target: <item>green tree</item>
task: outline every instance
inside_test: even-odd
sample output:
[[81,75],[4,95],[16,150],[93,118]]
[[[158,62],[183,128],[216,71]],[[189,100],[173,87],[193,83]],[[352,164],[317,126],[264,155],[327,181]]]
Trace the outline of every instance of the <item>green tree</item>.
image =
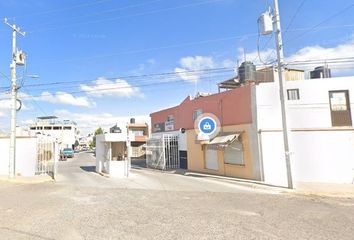
[[96,129],[94,134],[92,143],[90,145],[91,148],[96,147],[96,135],[103,134],[103,130],[100,126],[98,129]]

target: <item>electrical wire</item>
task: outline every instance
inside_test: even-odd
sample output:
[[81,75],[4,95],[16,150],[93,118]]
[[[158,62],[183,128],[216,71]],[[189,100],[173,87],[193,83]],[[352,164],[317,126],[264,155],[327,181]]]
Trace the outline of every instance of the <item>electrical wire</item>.
[[[131,50],[121,52],[113,53],[115,54],[98,55],[86,57],[76,58],[67,59],[50,61],[52,59],[40,59],[43,61],[54,63],[72,62],[77,61],[87,60],[91,60],[103,58],[109,58],[121,55],[129,55],[143,53],[151,51],[168,49],[175,48],[186,47],[195,45],[212,43],[217,42],[230,40],[241,39],[246,37],[248,38],[257,36],[257,34],[244,34],[242,35],[238,35],[220,38],[210,39],[198,41],[188,42],[179,44],[175,44],[169,45],[150,48]],[[35,63],[31,65],[37,65],[40,63],[36,64]]]
[[[99,12],[96,12],[92,14],[82,15],[71,17],[70,20],[76,19],[85,18],[89,17],[90,18],[94,16],[98,16],[100,15],[107,14],[115,12],[132,8],[136,8],[152,4],[153,3],[160,2],[163,0],[152,0],[154,1],[144,2],[142,3],[129,5],[117,8],[111,8],[111,9]],[[27,27],[31,28],[36,28],[56,24],[60,24],[60,22],[51,22],[47,23],[44,23],[36,25],[30,26]],[[67,17],[66,20],[68,20]]]
[[81,25],[92,24],[100,23],[110,21],[114,21],[126,18],[142,16],[154,14],[164,12],[166,12],[178,9],[183,9],[185,8],[199,6],[217,2],[224,1],[225,0],[207,0],[209,1],[204,1],[193,3],[172,7],[165,8],[139,13],[129,15],[114,17],[106,18],[95,20],[82,22],[72,23],[68,25],[65,25],[51,28],[36,30],[28,31],[28,33],[33,33],[49,31],[63,29]]
[[302,2],[300,3],[295,11],[295,12],[292,17],[287,26],[285,29],[284,34],[286,34],[291,26],[296,17],[302,8],[304,4],[307,0],[302,0]]
[[[115,80],[120,79],[124,80],[131,79],[145,79],[148,77],[163,77],[174,76],[178,76],[181,74],[201,74],[213,72],[226,72],[231,71],[234,69],[232,68],[221,67],[219,68],[213,68],[194,70],[176,71],[172,72],[156,73],[149,74],[133,75],[120,76],[114,77],[108,77],[103,79],[108,80]],[[95,79],[91,79],[72,81],[61,81],[48,83],[30,84],[24,86],[26,87],[32,87],[43,86],[58,85],[72,83],[83,83],[92,82],[98,80],[97,78]],[[0,89],[6,88],[10,88],[8,87],[0,87]]]
[[[189,82],[180,78],[175,78],[177,79],[166,81],[167,80],[161,81],[157,81],[148,83],[138,84],[126,86],[127,85],[103,88],[88,90],[81,90],[66,92],[60,92],[55,94],[55,96],[60,95],[72,94],[85,93],[91,93],[109,91],[115,90],[126,89],[141,87],[146,87],[151,86],[155,87],[156,86],[169,84],[174,83],[182,83],[186,84]],[[50,94],[45,94],[34,96],[25,96],[21,98],[23,99],[33,97],[37,98],[41,97],[52,96],[52,94],[48,93]],[[9,98],[0,98],[0,100],[4,100]],[[203,77],[200,77],[199,80],[203,79]]]
[[40,12],[37,12],[29,14],[16,16],[8,17],[10,19],[14,19],[31,17],[35,16],[51,14],[53,13],[66,11],[79,8],[101,4],[106,2],[113,1],[111,0],[100,0],[95,2],[87,3],[88,2],[81,4],[75,5],[68,7],[56,9],[53,9]]
[[351,4],[349,5],[337,12],[328,17],[319,23],[311,27],[307,30],[300,34],[286,41],[283,45],[288,44],[288,43],[298,39],[309,33],[309,32],[316,31],[318,27],[325,23],[342,14],[347,11],[353,7],[354,7],[354,4]]

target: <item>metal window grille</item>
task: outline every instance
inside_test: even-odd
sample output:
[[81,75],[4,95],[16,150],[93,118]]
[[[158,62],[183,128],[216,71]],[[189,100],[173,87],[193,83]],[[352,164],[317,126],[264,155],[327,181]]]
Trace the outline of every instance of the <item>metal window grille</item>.
[[289,89],[288,88],[287,93],[288,100],[298,100],[300,99],[299,90],[300,89]]
[[146,150],[146,165],[151,168],[162,169],[160,170],[174,169],[179,168],[180,164],[179,159],[178,140],[178,136],[164,134],[158,138],[152,138],[147,141]]

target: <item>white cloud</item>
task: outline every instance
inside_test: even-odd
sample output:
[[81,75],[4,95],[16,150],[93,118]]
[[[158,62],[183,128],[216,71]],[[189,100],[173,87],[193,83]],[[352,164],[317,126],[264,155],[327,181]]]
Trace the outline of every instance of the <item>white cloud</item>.
[[53,114],[63,119],[71,119],[77,123],[80,129],[81,133],[85,134],[94,132],[96,128],[101,127],[107,131],[111,127],[117,123],[125,124],[129,122],[130,118],[135,118],[137,123],[142,123],[146,122],[150,125],[150,116],[115,116],[109,113],[92,113],[94,114],[87,113],[83,113],[71,112],[67,110],[64,109],[60,110],[55,110]]
[[[12,97],[8,94],[3,93],[1,94],[0,95],[0,117],[4,117],[9,115],[10,114],[11,106],[11,102],[10,97]],[[21,110],[29,110],[29,109],[25,103],[25,100],[21,99],[24,97],[27,97],[27,95],[23,93],[19,92],[21,93],[18,93],[18,99],[22,100],[21,101]],[[17,108],[19,108],[19,102],[17,102]]]
[[[353,57],[354,55],[354,35],[348,42],[341,43],[336,46],[330,47],[325,47],[318,45],[308,46],[303,48],[299,50],[293,54],[285,58],[285,62],[289,64],[290,67],[302,69],[307,70],[311,70],[315,67],[327,64],[333,71],[331,72],[339,75],[352,74],[354,73],[354,63],[335,63],[325,60]],[[263,62],[259,60],[258,53],[257,51],[245,54],[248,61],[253,61],[254,64],[262,66],[264,62],[272,62],[276,60],[276,54],[275,49],[267,49],[259,53],[263,61]],[[319,60],[314,63],[305,63],[301,64],[299,63],[290,65],[296,61],[307,61],[309,60]],[[244,61],[243,60],[243,49],[239,49],[238,54],[240,62]]]
[[[181,58],[179,62],[181,67],[176,67],[175,69],[175,73],[177,73],[181,79],[182,79],[189,82],[197,82],[200,78],[202,74],[199,70],[208,69],[214,68],[216,65],[212,57],[208,56],[187,56],[189,57],[185,57]],[[195,72],[192,71],[197,71]]]
[[83,85],[85,84],[80,85],[80,89],[84,91],[89,95],[97,97],[107,96],[126,97],[132,97],[136,96],[139,97],[143,97],[143,95],[138,87],[134,87],[130,85],[127,81],[121,79],[117,79],[113,81],[105,79],[106,78],[98,78],[97,80],[93,82],[95,84],[91,85]]
[[85,96],[77,97],[76,97],[71,94],[64,92],[60,92],[60,91],[53,94],[52,94],[48,92],[42,92],[41,96],[37,97],[32,97],[36,100],[41,101],[47,101],[45,102],[64,104],[76,106],[88,107],[92,107],[96,106],[96,103],[91,101],[86,97]]
[[[328,47],[328,48],[317,45],[304,47],[294,54],[286,58],[286,62],[290,63],[296,61],[321,60],[317,62],[312,64],[307,63],[307,64],[293,66],[296,67],[300,67],[308,69],[312,69],[315,67],[327,64],[332,69],[332,73],[339,74],[339,75],[344,74],[353,74],[354,70],[354,62],[339,63],[335,63],[329,59],[353,58],[354,54],[354,36],[352,39],[344,43],[339,44],[333,47]],[[327,63],[326,59],[330,60]]]
[[287,59],[288,62],[297,61],[311,60],[316,59],[330,59],[348,57],[353,57],[354,51],[354,39],[351,39],[351,40],[345,43],[340,44],[334,47],[325,48],[318,45],[312,46],[308,46],[301,49],[297,52],[289,57]]

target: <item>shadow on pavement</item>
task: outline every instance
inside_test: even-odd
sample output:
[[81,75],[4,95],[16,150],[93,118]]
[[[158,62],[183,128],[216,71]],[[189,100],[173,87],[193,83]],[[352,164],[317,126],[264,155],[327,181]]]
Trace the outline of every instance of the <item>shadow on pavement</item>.
[[132,167],[134,168],[135,166],[141,168],[147,168],[146,164],[146,160],[144,159],[136,159],[132,158],[131,161]]
[[80,166],[81,169],[88,172],[95,172],[95,166]]

